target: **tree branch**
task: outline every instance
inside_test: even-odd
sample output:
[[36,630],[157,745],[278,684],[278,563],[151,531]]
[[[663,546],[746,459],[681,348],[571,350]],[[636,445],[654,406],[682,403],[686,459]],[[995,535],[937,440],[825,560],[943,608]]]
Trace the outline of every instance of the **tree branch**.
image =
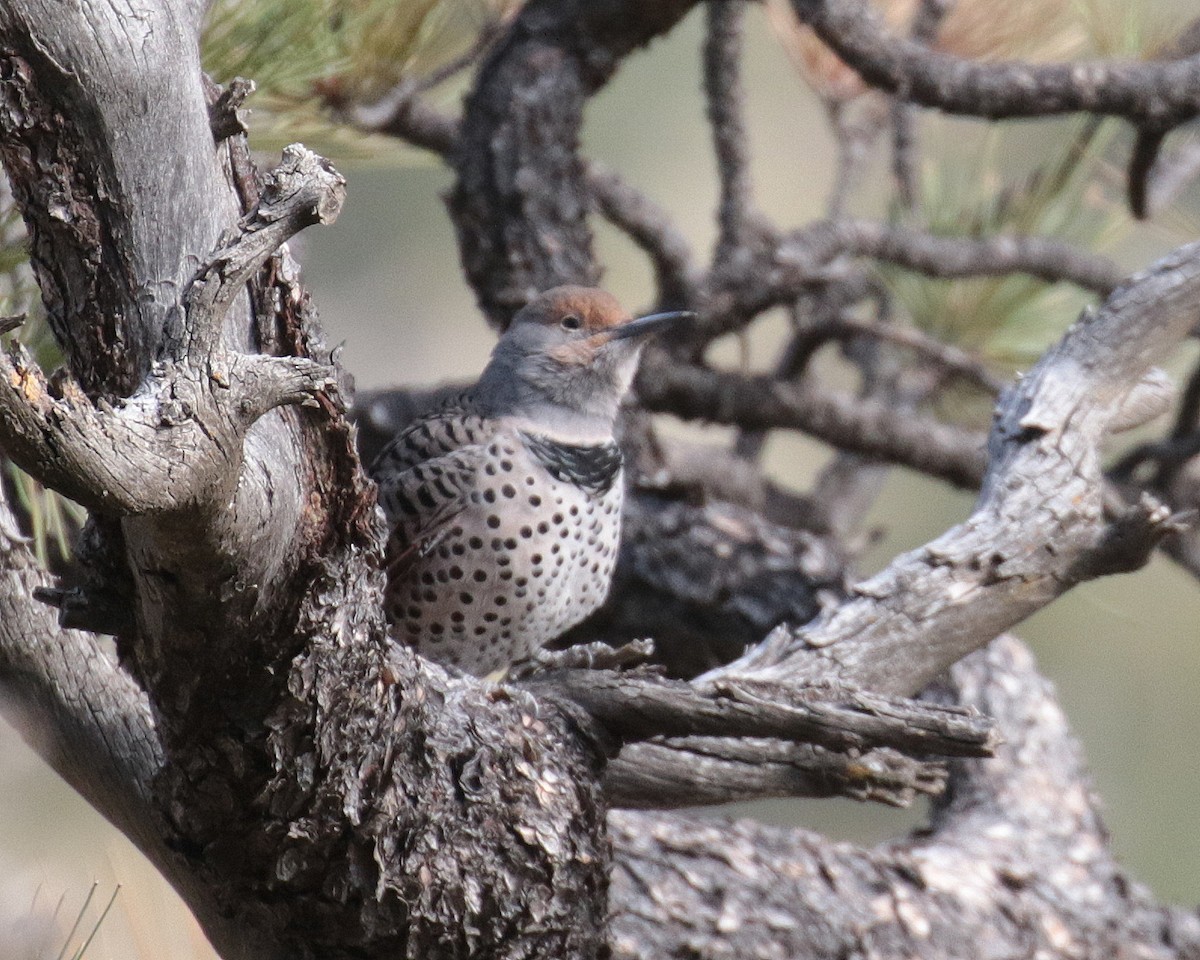
[[938,236],[922,230],[870,221],[844,218],[814,222],[781,237],[761,237],[756,258],[743,270],[709,279],[700,304],[701,318],[694,335],[705,342],[742,327],[769,308],[789,304],[805,292],[837,282],[849,287],[866,285],[849,258],[866,257],[888,262],[940,279],[1025,273],[1051,283],[1064,281],[1104,294],[1114,289],[1122,274],[1113,262],[1056,240],[1033,236],[1000,236],[984,238]]
[[1127,63],[1108,61],[1047,65],[1019,63],[977,64],[942,53],[890,33],[877,13],[863,0],[791,0],[797,16],[871,85],[918,104],[958,114],[991,118],[1048,116],[1079,111],[1126,118],[1139,126],[1150,123],[1166,129],[1186,121],[1200,113],[1200,55],[1165,62]]
[[[892,127],[892,147],[891,168],[901,208],[907,213],[915,211],[919,204],[919,191],[917,161],[917,116],[912,105],[896,98],[890,105],[890,116]],[[943,20],[953,7],[955,0],[923,0],[918,5],[910,27],[910,38],[915,43],[929,47],[935,39]]]
[[960,701],[996,718],[1004,742],[994,759],[955,762],[949,787],[935,804],[933,829],[868,850],[831,842],[813,834],[741,821],[702,820],[621,812],[609,816],[615,854],[611,940],[616,958],[724,955],[809,958],[823,960],[859,955],[955,960],[967,956],[1110,956],[1129,950],[1164,959],[1190,957],[1200,948],[1200,922],[1191,910],[1163,908],[1122,870],[1109,853],[1107,833],[1090,794],[1084,760],[1047,683],[1038,676],[1028,652],[1005,637],[953,668],[953,685]]
[[983,438],[956,427],[904,413],[883,404],[804,384],[795,385],[760,376],[747,376],[666,362],[651,352],[644,361],[637,382],[637,395],[648,410],[670,413],[683,419],[736,424],[746,429],[794,428],[846,450],[851,450],[910,467],[962,487],[977,488],[984,471]]
[[[1179,526],[1168,510],[1148,499],[1105,516],[1106,490],[1098,448],[1106,432],[1126,427],[1132,398],[1147,383],[1150,360],[1166,352],[1189,332],[1200,303],[1200,246],[1183,247],[1115,292],[1097,315],[1086,314],[1002,400],[989,445],[990,459],[979,503],[971,519],[926,546],[896,559],[885,571],[855,588],[849,600],[829,608],[803,628],[780,627],[734,662],[708,672],[707,679],[768,679],[781,683],[820,683],[832,676],[872,689],[912,695],[952,664],[1082,580],[1143,565],[1156,543]],[[678,797],[691,777],[680,763],[682,780],[667,792]],[[631,767],[643,760],[634,747],[624,761]],[[659,763],[658,782],[668,779],[669,767],[647,755]],[[686,752],[686,741],[673,746]]]
[[4,485],[0,483],[0,707],[58,773],[102,815],[142,847],[156,844],[151,790],[152,779],[163,763],[163,753],[145,694],[120,670],[93,635],[60,629],[53,608],[32,599],[36,590],[49,582],[26,547],[5,499]]
[[714,259],[717,270],[731,265],[728,261],[747,256],[746,244],[751,215],[751,185],[749,175],[748,137],[743,118],[744,93],[740,77],[742,40],[745,3],[735,2],[710,2],[706,6],[708,28],[704,48],[704,86],[717,163],[720,192],[718,215],[719,232]]
[[154,781],[164,768],[167,755],[146,694],[93,634],[61,628],[53,608],[33,598],[50,582],[27,548],[5,499],[4,484],[0,484],[0,712],[58,775],[143,852],[188,901],[215,944],[231,946],[239,938],[214,907],[212,892],[164,842],[161,815],[154,799]]
[[1088,311],[1018,384],[1003,396],[989,442],[989,466],[973,517],[922,548],[899,557],[881,573],[856,587],[852,599],[798,631],[779,630],[763,644],[717,674],[771,678],[838,675],[873,689],[908,694],[920,689],[953,662],[1085,579],[1143,565],[1155,543],[1178,527],[1168,510],[1148,500],[1107,513],[1099,447],[1105,435],[1125,414],[1127,395],[1142,383],[1150,364],[1189,334],[1200,306],[1200,244],[1180,248],[1115,291],[1098,312]]
[[942,763],[914,759],[891,749],[840,752],[809,745],[766,740],[690,737],[678,740],[648,741],[627,748],[607,765],[604,790],[611,806],[620,809],[664,809],[714,805],[771,797],[845,797],[905,808],[920,795],[936,795],[946,787],[946,769]]
[[[594,284],[598,277],[585,216],[589,203],[585,189],[583,166],[574,149],[578,139],[584,101],[609,79],[622,57],[672,27],[696,2],[680,0],[649,4],[620,0],[535,0],[522,9],[510,30],[484,61],[466,103],[454,164],[458,176],[450,201],[466,272],[488,317],[500,327],[535,293],[564,282]],[[536,139],[523,135],[530,128],[540,131]],[[542,144],[559,144],[568,148],[542,149]]]
[[205,356],[214,351],[221,326],[232,303],[244,291],[245,285],[283,244],[308,226],[333,223],[339,215],[345,196],[345,180],[328,161],[296,143],[284,148],[281,163],[267,174],[257,206],[242,221],[238,234],[214,253],[189,285],[186,296],[192,352]]
[[69,380],[55,391],[19,344],[10,355],[0,354],[0,445],[18,465],[77,502],[112,516],[176,511],[214,500],[225,502],[237,477],[236,467],[247,430],[266,412],[286,403],[311,402],[316,393],[337,387],[333,369],[301,357],[250,356],[225,349],[218,342],[221,326],[233,301],[244,294],[246,282],[287,238],[308,224],[336,218],[345,182],[313,154],[294,146],[285,153],[283,166],[268,178],[262,201],[236,239],[223,246],[200,271],[184,297],[190,323],[186,352],[177,362],[160,361],[138,394],[122,405],[94,404]]
[[863,256],[895,264],[929,276],[945,279],[976,276],[998,276],[1022,272],[1050,283],[1065,282],[1106,295],[1122,280],[1122,272],[1112,261],[1057,240],[1034,236],[1001,235],[985,238],[939,236],[920,230],[864,220],[841,219],[811,223],[784,238],[775,256],[779,269],[797,268],[811,272],[841,256]]
[[809,685],[801,689],[735,679],[693,683],[670,680],[638,671],[626,673],[588,670],[557,670],[541,673],[524,682],[532,691],[544,690],[575,703],[625,743],[660,737],[749,737],[803,742],[843,751],[889,747],[923,755],[985,755],[995,747],[987,720],[969,712],[946,710],[833,685]]

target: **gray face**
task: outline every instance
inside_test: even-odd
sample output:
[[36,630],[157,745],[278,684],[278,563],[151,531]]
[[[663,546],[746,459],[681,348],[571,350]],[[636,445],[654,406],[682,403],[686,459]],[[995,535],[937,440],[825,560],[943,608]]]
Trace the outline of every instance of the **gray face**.
[[524,323],[514,326],[508,337],[513,374],[532,392],[564,408],[611,418],[633,379],[643,342],[641,338],[612,339],[610,332],[589,333],[586,329],[536,323]]
[[620,402],[632,380],[645,337],[687,316],[679,313],[663,314],[634,320],[611,295],[599,290],[563,286],[543,294],[519,312],[498,344],[478,387],[480,400],[494,411],[529,417],[562,429],[610,429]]

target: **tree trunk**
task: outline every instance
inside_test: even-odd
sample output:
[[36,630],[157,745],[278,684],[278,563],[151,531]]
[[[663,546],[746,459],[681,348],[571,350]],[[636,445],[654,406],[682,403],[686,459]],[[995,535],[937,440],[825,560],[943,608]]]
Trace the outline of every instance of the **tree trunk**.
[[[0,356],[0,447],[15,463],[89,508],[81,582],[55,594],[0,499],[0,685],[49,737],[38,747],[57,771],[139,846],[180,892],[223,957],[783,957],[1028,955],[1185,957],[1200,954],[1200,921],[1156,903],[1113,862],[1076,745],[1048,687],[1017,640],[998,635],[1081,580],[1138,566],[1178,521],[1151,500],[1116,506],[1096,453],[1105,434],[1143,419],[1163,392],[1148,365],[1190,332],[1200,301],[1200,246],[1182,247],[1087,315],[1000,402],[985,461],[968,432],[931,426],[879,399],[819,402],[794,385],[716,374],[701,363],[706,344],[775,303],[796,299],[836,259],[867,249],[953,273],[994,270],[991,246],[958,258],[922,237],[855,226],[780,237],[755,218],[737,143],[739,2],[710,3],[709,87],[723,184],[721,264],[700,272],[656,212],[577,154],[583,106],[630,52],[668,30],[696,4],[531,0],[486,57],[459,125],[405,106],[427,144],[450,154],[458,179],[450,204],[470,281],[497,326],[536,289],[597,278],[586,214],[595,206],[626,225],[656,257],[661,300],[701,311],[698,335],[651,357],[638,394],[649,409],[734,421],[747,430],[796,425],[983,490],[971,519],[847,594],[836,544],[778,523],[798,505],[756,474],[735,505],[694,502],[720,468],[635,494],[611,607],[574,639],[680,632],[672,679],[637,666],[642,648],[577,647],[501,684],[455,675],[392,641],[383,615],[380,523],[346,410],[345,382],[283,243],[302,228],[336,218],[345,184],[328,164],[297,145],[260,179],[236,125],[237,87],[225,95],[199,69],[200,2],[164,2],[135,10],[17,0],[0,7],[0,155],[29,230],[32,262],[68,371],[50,379],[19,348]],[[634,810],[763,795],[843,793],[898,802],[939,790],[932,827],[920,836],[865,851],[805,833]],[[1118,69],[1085,96],[1054,73],[1043,112],[1079,108],[1162,124],[1195,114],[1194,87],[1142,102]],[[1005,267],[1110,290],[1112,265],[1050,245],[999,244]],[[963,99],[890,66],[863,75],[949,110]],[[635,414],[626,427],[629,456],[682,471]],[[852,30],[822,4],[795,2],[823,33]],[[951,669],[950,678],[926,701],[905,701]],[[1000,97],[985,115],[1025,114]],[[115,634],[118,660],[88,631]],[[1184,64],[1148,78],[1192,75]],[[872,55],[847,40],[846,59]]]

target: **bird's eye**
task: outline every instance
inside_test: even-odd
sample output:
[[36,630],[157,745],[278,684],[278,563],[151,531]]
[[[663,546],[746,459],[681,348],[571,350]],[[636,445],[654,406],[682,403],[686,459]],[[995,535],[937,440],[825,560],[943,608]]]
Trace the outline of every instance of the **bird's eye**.
[[583,323],[579,317],[572,315],[564,317],[561,321],[561,326],[567,330],[578,330]]

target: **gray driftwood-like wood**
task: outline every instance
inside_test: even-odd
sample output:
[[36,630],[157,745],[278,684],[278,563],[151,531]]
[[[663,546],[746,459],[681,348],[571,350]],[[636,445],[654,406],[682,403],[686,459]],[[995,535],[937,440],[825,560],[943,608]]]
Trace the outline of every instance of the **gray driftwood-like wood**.
[[1112,857],[1080,755],[1048,683],[1037,674],[1027,649],[1006,636],[952,669],[953,694],[996,719],[1005,743],[993,759],[955,762],[928,833],[865,851],[798,830],[680,818],[665,822],[643,814],[617,813],[609,818],[617,855],[613,878],[613,946],[617,957],[682,956],[774,958],[863,956],[943,958],[1040,956],[1060,957],[1141,956],[1156,958],[1194,957],[1200,949],[1200,922],[1193,911],[1163,907],[1128,877]]
[[[1184,246],[1083,318],[1002,401],[986,455],[960,430],[931,436],[941,475],[984,486],[972,519],[844,596],[836,549],[747,512],[773,495],[780,516],[797,506],[760,485],[731,510],[688,498],[717,488],[708,478],[643,477],[630,566],[594,635],[625,641],[654,607],[688,611],[690,637],[708,649],[700,677],[676,680],[631,664],[644,649],[563,651],[500,685],[453,675],[392,642],[383,618],[378,519],[345,409],[341,375],[283,243],[300,228],[336,217],[344,184],[327,163],[297,145],[259,181],[231,115],[248,88],[223,93],[201,75],[197,51],[202,4],[169,1],[135,9],[17,0],[0,6],[0,154],[30,233],[32,261],[67,371],[49,378],[18,348],[0,357],[0,451],[34,475],[91,508],[81,585],[57,589],[35,565],[11,510],[0,500],[0,688],[42,756],[160,867],[225,958],[946,957],[977,955],[1193,957],[1200,946],[1196,916],[1157,905],[1113,863],[1077,749],[1049,689],[1018,642],[1004,637],[957,666],[933,701],[901,700],[1081,579],[1135,567],[1176,522],[1154,501],[1123,505],[1103,484],[1098,451],[1106,432],[1143,418],[1161,392],[1150,365],[1193,327],[1200,294],[1200,249]],[[649,371],[683,371],[670,396],[677,414],[709,417],[720,391],[692,381],[704,343],[782,293],[757,288],[753,269],[701,271],[654,206],[576,152],[583,106],[630,52],[673,27],[694,2],[532,0],[488,51],[457,128],[404,99],[392,119],[453,159],[459,179],[451,203],[469,279],[498,325],[536,288],[597,277],[586,214],[597,207],[653,252],[662,300],[694,298],[705,317],[695,341],[656,356]],[[793,831],[613,808],[678,806],[761,795],[838,793],[897,802],[944,787],[929,833],[868,851]],[[755,265],[785,241],[755,220],[737,148],[739,13],[711,11],[707,88],[722,143],[723,245],[730,262]],[[789,290],[830,283],[828,263],[870,253],[936,271],[939,253],[926,239],[857,227]],[[1108,290],[1107,264],[1019,244],[1008,263]],[[827,420],[860,425],[857,450],[904,456],[879,437],[878,401],[852,397]],[[654,557],[670,522],[694,565],[686,577]],[[628,444],[635,464],[668,463],[633,429]],[[1060,98],[1057,102],[1134,116],[1139,108]],[[114,630],[117,658],[92,635],[62,624]],[[992,269],[966,255],[950,273]],[[730,634],[751,645],[731,661]],[[1172,93],[1172,119],[1191,102]]]

